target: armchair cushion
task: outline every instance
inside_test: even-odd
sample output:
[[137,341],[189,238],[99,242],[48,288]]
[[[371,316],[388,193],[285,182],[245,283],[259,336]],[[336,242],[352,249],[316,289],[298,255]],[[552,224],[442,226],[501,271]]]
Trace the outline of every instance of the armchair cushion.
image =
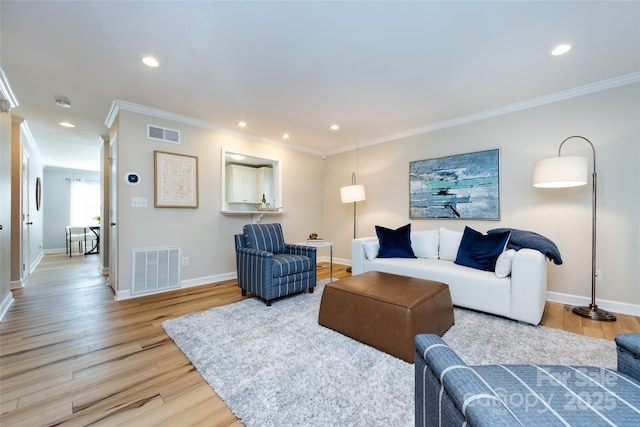
[[311,265],[311,258],[305,255],[283,254],[278,254],[273,256],[273,260],[272,273],[274,278],[311,270],[316,267]]
[[285,247],[284,237],[281,224],[277,223],[272,224],[248,224],[243,227],[243,231],[245,238],[248,247],[269,252],[276,254],[284,253]]

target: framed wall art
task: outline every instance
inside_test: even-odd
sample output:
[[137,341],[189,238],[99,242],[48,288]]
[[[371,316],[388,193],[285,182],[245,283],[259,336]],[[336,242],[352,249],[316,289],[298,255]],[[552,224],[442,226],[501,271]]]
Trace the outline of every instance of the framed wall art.
[[198,208],[198,158],[194,156],[165,152],[156,150],[154,153],[154,170],[155,176],[154,189],[155,207],[160,208]]
[[489,150],[410,162],[410,219],[477,219],[500,220],[500,149]]

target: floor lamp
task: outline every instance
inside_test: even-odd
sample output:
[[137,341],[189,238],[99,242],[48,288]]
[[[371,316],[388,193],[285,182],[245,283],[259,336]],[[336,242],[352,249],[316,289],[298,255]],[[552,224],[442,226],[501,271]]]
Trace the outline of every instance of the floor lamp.
[[588,180],[588,159],[584,157],[561,156],[561,151],[564,143],[573,138],[577,138],[585,141],[590,145],[593,155],[592,190],[592,256],[591,285],[591,304],[587,306],[573,307],[572,312],[583,317],[600,321],[616,321],[615,315],[607,311],[598,308],[595,301],[596,293],[596,200],[597,188],[596,155],[594,146],[587,138],[580,136],[570,136],[561,143],[558,150],[558,157],[550,158],[536,162],[534,169],[533,186],[541,188],[565,188],[586,185]]
[[[356,239],[356,202],[365,200],[365,190],[363,185],[356,185],[356,177],[355,172],[352,172],[352,185],[343,187],[340,188],[341,199],[342,203],[353,203],[353,238]],[[346,270],[351,273],[351,266]]]

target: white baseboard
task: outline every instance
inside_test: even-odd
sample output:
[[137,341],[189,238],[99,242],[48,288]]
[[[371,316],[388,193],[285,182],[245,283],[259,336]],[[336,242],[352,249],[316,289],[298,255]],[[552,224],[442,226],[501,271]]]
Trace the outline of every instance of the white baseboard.
[[30,267],[30,274],[34,274],[33,273],[40,262],[43,259],[44,255],[44,251],[40,251],[40,252],[37,258],[32,264]]
[[118,291],[115,296],[115,300],[122,300],[146,296],[161,293],[194,287],[199,286],[221,282],[223,281],[235,279],[237,276],[236,272],[231,272],[218,275],[215,275],[181,281],[180,287],[172,289],[168,289],[159,291],[136,295],[132,295],[130,290]]
[[10,284],[10,289],[19,289],[24,288],[25,285],[21,278],[20,280],[11,281]]
[[[351,266],[351,261],[350,259],[334,258],[334,264],[339,264],[349,266]],[[328,262],[329,260],[327,259],[326,261]]]
[[13,302],[14,300],[11,292],[9,292],[0,305],[0,323],[4,317],[4,316]]
[[46,254],[52,254],[63,253],[67,253],[67,252],[66,248],[59,248],[55,249],[46,249],[43,251],[45,255]]
[[[636,316],[640,316],[640,305],[626,303],[600,299],[596,299],[596,303],[598,307],[608,311]],[[559,303],[567,305],[578,306],[588,306],[591,302],[591,298],[555,292],[547,292],[547,301]]]

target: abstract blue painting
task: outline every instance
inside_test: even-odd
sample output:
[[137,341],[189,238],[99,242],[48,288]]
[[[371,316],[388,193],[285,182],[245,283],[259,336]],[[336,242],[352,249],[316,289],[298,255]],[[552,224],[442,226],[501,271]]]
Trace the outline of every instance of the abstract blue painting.
[[431,218],[472,219],[481,219],[496,220],[500,219],[500,202],[499,198],[500,170],[500,149],[489,150],[432,159],[410,162],[410,218],[419,219]]

